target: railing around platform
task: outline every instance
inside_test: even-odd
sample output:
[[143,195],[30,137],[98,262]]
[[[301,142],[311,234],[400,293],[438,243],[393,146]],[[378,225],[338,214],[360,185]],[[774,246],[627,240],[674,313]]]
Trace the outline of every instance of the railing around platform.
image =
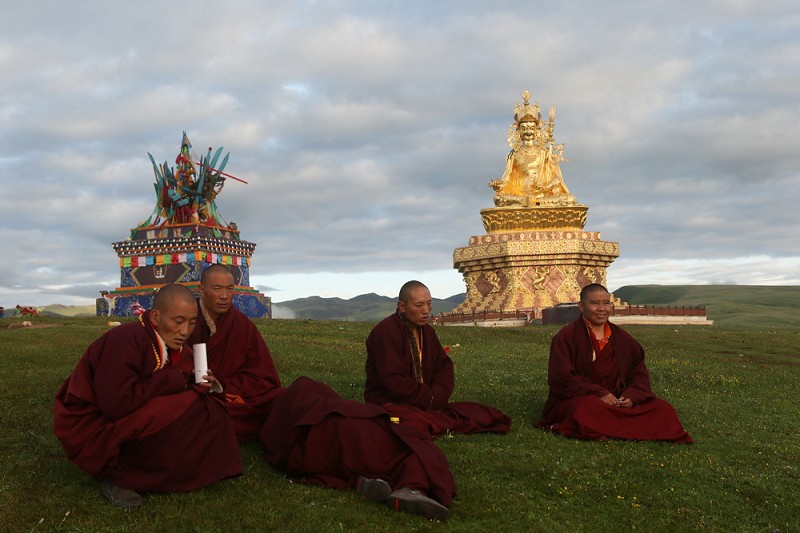
[[433,324],[439,324],[471,322],[497,320],[525,320],[528,324],[534,317],[534,312],[521,310],[508,310],[504,311],[498,310],[485,310],[471,313],[456,312],[442,313],[433,317]]
[[632,305],[623,307],[615,307],[612,315],[623,316],[638,316],[642,315],[659,316],[706,316],[706,308],[703,306],[667,306],[645,305]]
[[[527,325],[537,318],[535,310],[493,310],[489,309],[470,313],[458,312],[441,313],[433,317],[432,322],[436,325],[440,325],[454,323],[479,322],[497,320],[524,320]],[[627,305],[614,308],[612,316],[699,316],[703,317],[707,316],[705,306],[672,306],[650,305]],[[573,306],[568,320],[555,320],[561,323],[573,320],[578,315],[577,306]],[[542,311],[559,309],[557,307],[547,309]],[[564,312],[570,311],[564,308]]]

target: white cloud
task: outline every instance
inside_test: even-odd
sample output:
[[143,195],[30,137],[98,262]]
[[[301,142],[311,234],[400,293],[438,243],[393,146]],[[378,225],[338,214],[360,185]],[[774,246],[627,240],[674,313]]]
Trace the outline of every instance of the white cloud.
[[217,203],[224,219],[237,222],[244,238],[258,244],[250,278],[271,280],[277,302],[286,294],[351,296],[364,292],[388,292],[410,277],[425,278],[438,298],[464,291],[460,275],[452,268],[452,251],[483,231],[478,211],[493,204],[487,182],[500,175],[507,150],[506,133],[521,91],[529,88],[543,109],[557,107],[556,140],[565,143],[564,179],[578,200],[590,206],[588,228],[621,245],[622,256],[609,270],[609,284],[733,281],[744,284],[796,284],[800,246],[795,212],[800,181],[798,145],[800,21],[793,3],[756,1],[619,5],[586,0],[545,9],[521,8],[518,3],[465,1],[382,3],[348,2],[237,3],[236,9],[205,0],[181,6],[148,0],[142,2],[20,3],[4,20],[0,40],[0,214],[0,237],[7,259],[0,264],[0,305],[85,301],[118,284],[118,262],[111,246],[151,213],[155,199],[148,150],[158,162],[173,161],[185,129],[198,153],[223,145],[231,154],[226,171],[249,182],[248,186],[229,180]]

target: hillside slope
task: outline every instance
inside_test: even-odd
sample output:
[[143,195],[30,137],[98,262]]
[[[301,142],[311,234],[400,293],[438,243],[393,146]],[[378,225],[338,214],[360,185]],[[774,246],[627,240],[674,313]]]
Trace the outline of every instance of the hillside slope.
[[[369,293],[346,300],[339,298],[324,298],[316,296],[287,301],[274,304],[276,306],[291,309],[297,319],[311,319],[334,320],[365,322],[377,322],[394,312],[396,308],[397,299],[378,295],[374,293]],[[465,294],[461,294],[444,299],[433,299],[433,314],[449,312],[463,301]]]
[[740,328],[765,327],[800,329],[800,286],[752,286],[730,285],[637,285],[621,287],[613,292],[615,296],[631,304],[651,304],[681,306],[706,306],[707,316],[719,326]]

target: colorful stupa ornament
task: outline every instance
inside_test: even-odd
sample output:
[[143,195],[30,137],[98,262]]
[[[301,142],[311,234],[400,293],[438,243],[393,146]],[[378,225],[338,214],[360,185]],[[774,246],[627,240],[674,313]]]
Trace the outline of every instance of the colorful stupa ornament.
[[241,240],[236,223],[226,223],[219,214],[215,201],[227,178],[248,183],[223,171],[228,161],[229,153],[220,161],[223,149],[209,149],[207,154],[196,161],[191,152],[191,143],[184,131],[179,153],[172,168],[165,162],[159,166],[148,151],[155,175],[156,204],[150,216],[132,229],[128,240],[111,243],[120,258],[121,286],[112,291],[100,291],[102,297],[96,300],[97,315],[131,316],[135,307],[151,308],[154,291],[165,283],[181,283],[197,293],[201,273],[208,265],[217,263],[228,266],[234,276],[235,288],[232,304],[251,318],[271,317],[271,300],[249,285],[249,273],[250,261],[256,244]]

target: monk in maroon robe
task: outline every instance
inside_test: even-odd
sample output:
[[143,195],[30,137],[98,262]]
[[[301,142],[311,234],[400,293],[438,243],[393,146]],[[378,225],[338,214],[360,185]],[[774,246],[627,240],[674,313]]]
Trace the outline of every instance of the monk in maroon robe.
[[429,321],[432,301],[428,288],[419,281],[409,281],[401,288],[397,311],[375,326],[366,340],[367,354],[364,398],[366,402],[381,405],[401,424],[413,425],[435,436],[448,432],[461,433],[493,432],[506,433],[510,429],[511,419],[501,411],[493,407],[473,402],[449,402],[454,386],[454,373],[453,362],[445,351]]
[[54,411],[54,432],[63,445],[69,459],[95,478],[102,480],[101,491],[116,506],[127,507],[142,504],[142,498],[136,491],[173,492],[192,490],[241,473],[240,456],[233,425],[223,406],[209,391],[220,386],[213,374],[206,375],[207,383],[194,385],[194,376],[183,374],[177,367],[184,359],[192,359],[191,351],[184,343],[194,325],[196,309],[191,291],[179,285],[167,285],[158,292],[154,299],[153,309],[144,313],[138,320],[113,328],[89,346],[76,368],[56,393]]
[[289,388],[282,388],[270,352],[255,324],[232,305],[234,278],[228,269],[220,264],[205,268],[201,278],[198,322],[188,343],[206,342],[209,370],[224,384],[228,411],[233,420],[240,440],[260,438],[268,462],[305,482],[339,489],[354,488],[372,502],[384,502],[392,508],[440,520],[447,519],[449,506],[455,493],[455,485],[445,456],[427,434],[391,423],[389,414],[380,407],[343,399],[330,387],[306,377],[298,378]]
[[[272,401],[282,392],[280,379],[268,348],[254,323],[232,305],[232,274],[224,266],[219,265],[206,268],[200,288],[201,298],[197,301],[198,319],[194,329],[186,342],[190,346],[204,342],[206,346],[208,367],[224,385],[224,401],[240,442],[258,439],[260,430]],[[192,362],[187,360],[185,369],[191,368]]]
[[549,394],[544,407],[542,418],[536,425],[569,437],[588,439],[616,438],[634,440],[659,440],[680,443],[691,443],[692,439],[684,429],[674,408],[666,401],[655,396],[651,389],[649,374],[644,362],[644,350],[632,336],[607,320],[612,309],[608,292],[601,284],[591,284],[582,289],[579,306],[582,315],[578,320],[562,328],[554,337],[551,344],[548,375]]

